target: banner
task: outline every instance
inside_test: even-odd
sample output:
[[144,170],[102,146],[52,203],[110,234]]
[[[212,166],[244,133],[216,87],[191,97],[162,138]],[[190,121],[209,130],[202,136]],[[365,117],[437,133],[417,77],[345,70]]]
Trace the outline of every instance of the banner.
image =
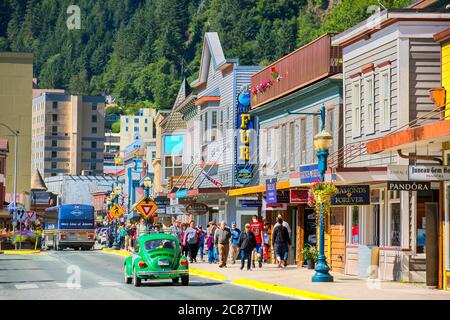
[[266,200],[267,204],[273,204],[277,203],[277,192],[276,190],[277,178],[272,178],[274,179],[267,179],[266,182]]
[[223,183],[209,176],[206,172],[202,171],[202,172],[209,181],[218,187],[222,187],[223,185]]

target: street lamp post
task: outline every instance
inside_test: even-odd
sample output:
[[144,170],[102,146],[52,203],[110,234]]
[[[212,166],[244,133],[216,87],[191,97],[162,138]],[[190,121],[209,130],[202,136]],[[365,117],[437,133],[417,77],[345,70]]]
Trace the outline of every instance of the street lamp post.
[[[144,192],[145,199],[146,198],[148,199],[150,196],[150,188],[152,184],[151,178],[150,178],[147,174],[143,180]],[[148,219],[145,219],[147,228],[148,228]]]
[[[114,205],[119,203],[119,196],[121,193],[121,188],[118,184],[115,189],[111,194],[113,197],[113,203]],[[119,219],[115,219],[115,233],[113,247],[111,248],[118,250],[119,248],[118,238],[117,229],[118,226],[117,221]]]
[[[329,272],[330,268],[328,267],[324,253],[324,220],[323,199],[321,199],[320,210],[320,215],[319,230],[320,234],[319,238],[320,240],[318,261],[317,265],[315,269],[316,273],[312,278],[312,282],[333,282],[333,278]],[[315,148],[317,152],[316,154],[318,158],[318,169],[321,181],[323,182],[325,179],[325,173],[327,169],[327,161],[329,153],[329,150],[332,144],[332,138],[331,134],[324,130],[323,130],[314,137],[314,142]]]
[[[327,161],[329,153],[329,150],[332,144],[332,135],[325,130],[325,107],[323,104],[319,112],[293,112],[287,111],[288,114],[305,115],[319,115],[321,118],[321,132],[314,137],[314,143],[318,160],[318,169],[321,182],[325,181],[325,173],[327,169]],[[320,209],[319,232],[319,242],[320,240],[319,250],[318,263],[315,269],[316,273],[312,278],[312,282],[333,282],[333,277],[329,274],[329,270],[324,253],[324,219],[323,204],[321,204]]]
[[[109,212],[111,208],[111,202],[112,204],[111,198],[112,197],[108,196],[106,197],[107,211],[108,212]],[[109,222],[109,226],[110,228],[110,223],[112,222]],[[108,239],[109,237],[109,231],[108,233]],[[108,246],[109,248],[109,243]],[[108,216],[110,216],[109,214]],[[109,239],[108,240],[109,242]]]

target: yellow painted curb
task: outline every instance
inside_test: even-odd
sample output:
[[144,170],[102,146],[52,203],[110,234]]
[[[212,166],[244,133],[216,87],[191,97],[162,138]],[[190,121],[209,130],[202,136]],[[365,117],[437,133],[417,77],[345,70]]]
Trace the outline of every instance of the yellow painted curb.
[[107,248],[102,248],[102,251],[109,254],[113,254],[127,257],[130,256],[131,256],[131,254],[130,252],[126,252],[118,250],[114,250]]
[[230,282],[236,285],[248,287],[254,289],[276,293],[291,296],[297,297],[302,299],[313,300],[345,300],[345,299],[312,292],[308,291],[276,285],[267,283],[259,282],[251,280],[243,279],[237,279]]
[[214,272],[210,272],[202,270],[189,268],[189,274],[205,277],[211,278],[216,280],[223,281],[227,280],[228,279],[224,276],[218,273]]
[[1,252],[0,250],[0,254],[13,255],[30,255],[39,254],[42,252],[39,250],[2,250]]

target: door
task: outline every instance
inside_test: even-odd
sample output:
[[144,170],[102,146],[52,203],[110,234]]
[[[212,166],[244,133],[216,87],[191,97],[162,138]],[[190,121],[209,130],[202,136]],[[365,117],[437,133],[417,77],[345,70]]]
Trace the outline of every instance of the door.
[[425,203],[425,219],[426,224],[425,229],[425,246],[424,250],[426,255],[426,282],[427,286],[438,286],[438,249],[439,251],[438,244],[439,239],[438,234],[438,210],[439,206],[438,203]]

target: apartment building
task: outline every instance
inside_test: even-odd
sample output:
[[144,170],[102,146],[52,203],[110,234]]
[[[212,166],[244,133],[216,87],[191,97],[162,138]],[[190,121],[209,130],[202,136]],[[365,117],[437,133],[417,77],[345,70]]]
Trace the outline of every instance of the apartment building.
[[156,146],[156,128],[154,124],[154,119],[156,115],[156,109],[144,108],[140,109],[138,113],[134,115],[125,115],[120,117],[120,152],[125,153],[130,151],[128,147],[132,145],[138,140],[142,145],[144,147],[151,145]]
[[61,174],[79,175],[84,171],[94,175],[103,175],[103,159],[105,135],[104,130],[104,110],[105,104],[104,97],[66,95],[59,93],[45,93],[33,99],[32,108],[32,160],[31,171],[39,170],[44,178]]

